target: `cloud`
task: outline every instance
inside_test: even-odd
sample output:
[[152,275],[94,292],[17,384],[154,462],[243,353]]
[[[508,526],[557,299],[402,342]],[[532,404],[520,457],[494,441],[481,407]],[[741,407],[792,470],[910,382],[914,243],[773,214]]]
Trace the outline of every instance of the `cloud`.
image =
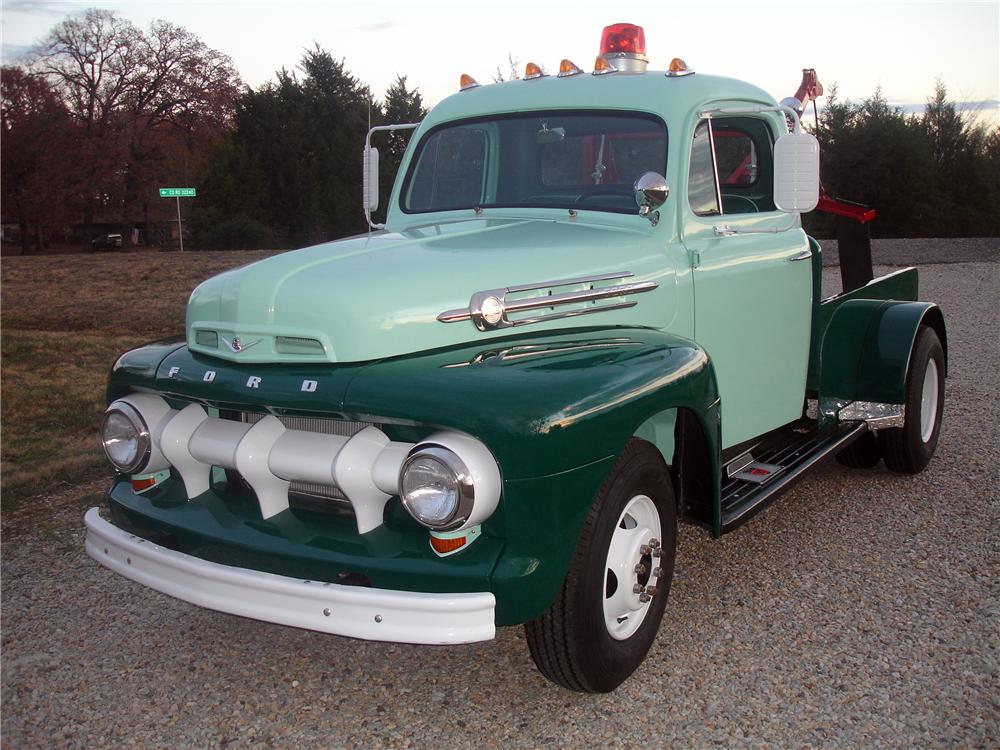
[[35,14],[57,16],[61,16],[80,7],[80,3],[63,0],[7,0],[4,4],[4,10],[8,13]]
[[399,25],[394,21],[387,20],[371,24],[353,27],[353,31],[359,31],[370,32],[386,30]]
[[0,48],[0,57],[4,64],[16,64],[20,58],[24,57],[33,49],[33,45],[17,44],[12,44],[4,42]]

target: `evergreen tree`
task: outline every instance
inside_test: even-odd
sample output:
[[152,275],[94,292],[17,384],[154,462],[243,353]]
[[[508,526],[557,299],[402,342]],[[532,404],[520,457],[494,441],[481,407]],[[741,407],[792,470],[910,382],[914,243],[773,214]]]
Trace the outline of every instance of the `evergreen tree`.
[[[404,130],[386,133],[376,137],[375,145],[379,148],[380,155],[379,174],[380,208],[379,212],[382,216],[387,208],[393,183],[397,176],[401,162],[414,130]],[[381,108],[381,119],[384,124],[419,123],[427,114],[421,95],[417,89],[408,89],[406,76],[397,75],[396,81],[386,90],[384,102]]]

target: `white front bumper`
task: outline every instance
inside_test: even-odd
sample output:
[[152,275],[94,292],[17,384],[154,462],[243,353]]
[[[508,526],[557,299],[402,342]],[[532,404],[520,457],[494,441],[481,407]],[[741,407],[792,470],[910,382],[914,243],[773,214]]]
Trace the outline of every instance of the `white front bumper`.
[[210,562],[163,547],[126,532],[102,519],[96,507],[86,512],[86,553],[105,566],[145,586],[203,607],[264,621],[369,640],[426,644],[453,644],[491,640],[495,635],[495,597],[489,592],[443,594],[386,590],[302,580]]

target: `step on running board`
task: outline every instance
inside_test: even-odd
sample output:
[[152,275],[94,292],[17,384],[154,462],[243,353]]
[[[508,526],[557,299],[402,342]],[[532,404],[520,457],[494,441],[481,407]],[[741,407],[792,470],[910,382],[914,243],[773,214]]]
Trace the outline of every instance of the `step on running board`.
[[827,432],[811,432],[806,435],[794,433],[785,440],[763,450],[754,449],[753,460],[723,480],[721,510],[721,531],[725,533],[740,526],[823,460],[846,447],[868,431],[868,426],[862,422],[845,425],[836,430]]

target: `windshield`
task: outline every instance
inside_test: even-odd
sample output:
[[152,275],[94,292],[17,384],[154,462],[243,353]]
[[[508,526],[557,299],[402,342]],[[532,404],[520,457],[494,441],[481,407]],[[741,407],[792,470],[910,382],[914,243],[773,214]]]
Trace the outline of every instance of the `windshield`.
[[402,190],[401,207],[407,213],[494,207],[556,207],[631,213],[637,210],[632,188],[637,177],[648,171],[666,173],[667,132],[663,121],[650,115],[565,112],[550,112],[457,122],[433,129],[419,144]]

